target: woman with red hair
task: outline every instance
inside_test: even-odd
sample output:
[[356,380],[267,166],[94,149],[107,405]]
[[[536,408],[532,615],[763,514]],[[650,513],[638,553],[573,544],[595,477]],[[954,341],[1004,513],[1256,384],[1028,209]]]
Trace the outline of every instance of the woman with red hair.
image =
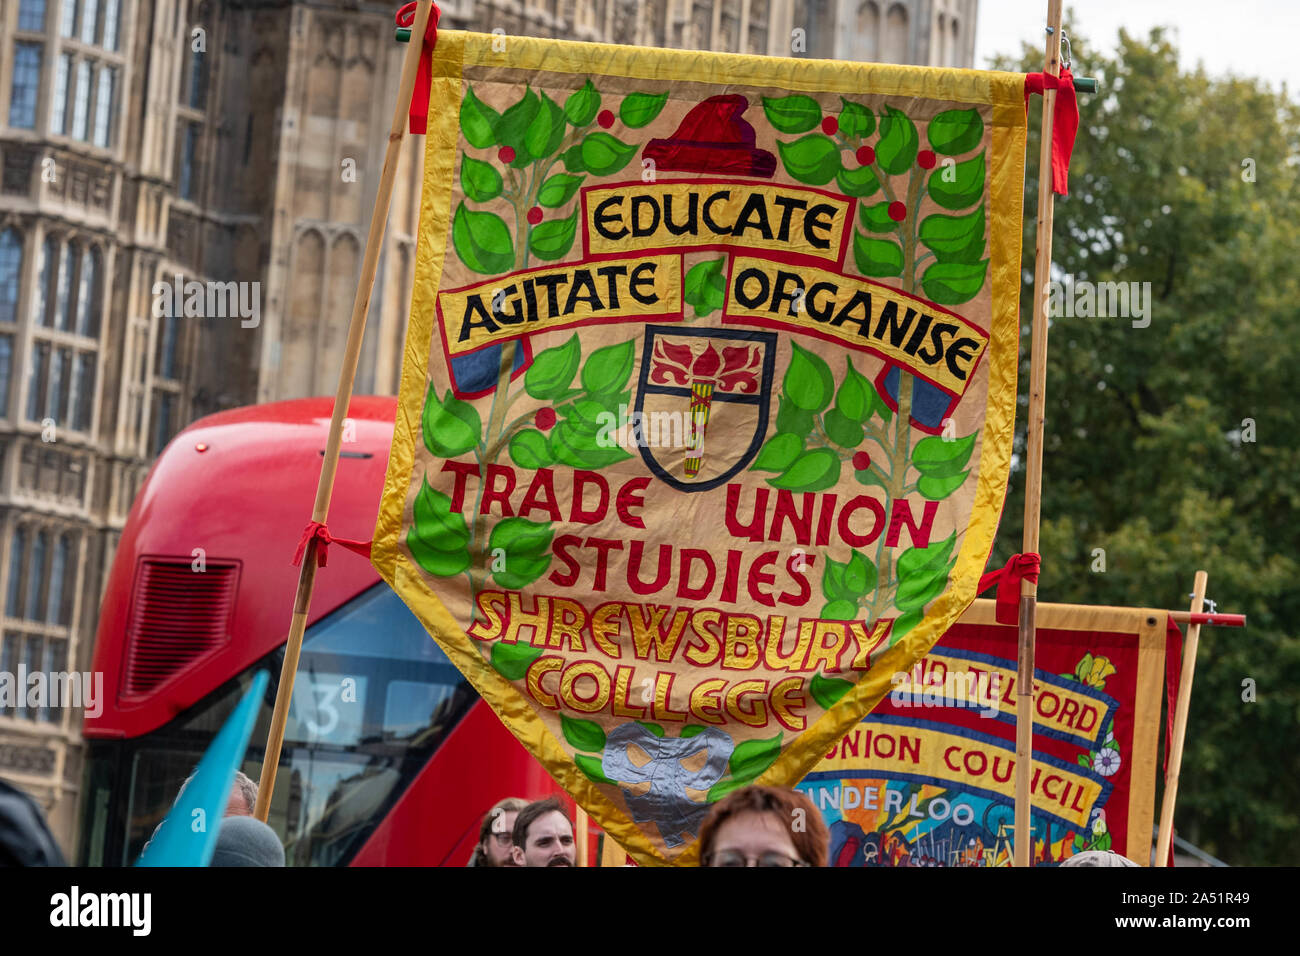
[[801,792],[787,788],[753,785],[735,791],[715,804],[700,829],[701,865],[714,867],[771,866],[786,867],[827,866],[829,831],[811,800]]

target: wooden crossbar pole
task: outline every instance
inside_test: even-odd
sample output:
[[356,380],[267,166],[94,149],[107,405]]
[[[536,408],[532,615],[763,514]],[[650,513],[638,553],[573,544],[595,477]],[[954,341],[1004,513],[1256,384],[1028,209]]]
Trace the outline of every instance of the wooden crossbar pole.
[[[349,408],[391,197],[427,23],[431,10],[431,0],[419,0],[412,26],[412,39],[406,50],[384,160],[351,315],[348,335],[312,516],[313,522],[326,523],[338,464],[343,426]],[[265,822],[268,818],[293,688],[314,585],[317,562],[317,539],[313,539],[304,553],[277,694],[269,730],[254,816]]]
[[1178,787],[1199,638],[1200,624],[1195,622],[1195,615],[1201,614],[1209,576],[1205,570],[1196,571],[1190,612],[1194,619],[1188,626],[1183,651],[1182,666],[1162,802],[1162,809],[1158,833],[1155,866],[1166,866],[1173,834],[1173,819]]

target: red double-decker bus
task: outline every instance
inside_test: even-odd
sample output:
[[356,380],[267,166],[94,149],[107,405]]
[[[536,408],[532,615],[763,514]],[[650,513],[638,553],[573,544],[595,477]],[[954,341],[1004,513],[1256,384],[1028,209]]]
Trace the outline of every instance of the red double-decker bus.
[[[83,723],[88,752],[78,856],[81,866],[133,864],[178,790],[259,670],[269,670],[272,679],[242,770],[258,780],[297,579],[292,556],[311,511],[333,402],[324,398],[281,402],[220,413],[198,421],[179,434],[160,456],[138,496],[121,537],[104,598],[94,652],[94,669],[104,674],[105,702],[102,714]],[[469,858],[484,810],[506,795],[533,798],[561,792],[543,768],[523,750],[367,561],[336,546],[318,575],[268,821],[283,838],[289,865],[461,865]],[[397,409],[393,398],[354,398],[350,407],[328,526],[338,537],[368,539],[373,531]]]

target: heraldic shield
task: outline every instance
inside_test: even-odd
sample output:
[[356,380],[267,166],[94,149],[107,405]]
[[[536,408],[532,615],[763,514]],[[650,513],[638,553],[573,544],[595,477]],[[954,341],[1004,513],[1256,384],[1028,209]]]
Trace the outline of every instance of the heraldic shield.
[[774,375],[777,336],[772,333],[748,330],[700,329],[647,325],[634,410],[630,419],[631,440],[654,475],[674,489],[689,492],[705,491],[722,485],[751,463],[760,449],[768,426],[769,397]]

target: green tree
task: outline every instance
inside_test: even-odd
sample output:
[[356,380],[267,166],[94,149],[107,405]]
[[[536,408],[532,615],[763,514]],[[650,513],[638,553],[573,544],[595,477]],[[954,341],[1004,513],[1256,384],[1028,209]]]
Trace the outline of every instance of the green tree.
[[[1054,274],[1092,282],[1150,283],[1150,326],[1135,329],[1133,318],[1055,317],[1049,335],[1041,536],[1041,600],[1186,608],[1195,569],[1209,570],[1209,593],[1223,610],[1248,614],[1248,630],[1203,628],[1178,799],[1178,833],[1235,865],[1293,863],[1300,855],[1300,747],[1296,747],[1300,707],[1300,589],[1296,588],[1300,514],[1300,412],[1296,401],[1300,319],[1300,104],[1259,81],[1183,71],[1167,34],[1157,29],[1144,39],[1121,33],[1113,57],[1074,37],[1075,74],[1099,77],[1103,94],[1080,99],[1081,124],[1070,173],[1070,197],[1056,199]],[[1037,181],[1039,102],[1033,101],[1031,119],[1023,259],[1021,397],[1016,450],[1023,456]],[[991,567],[1021,549],[1024,466],[1014,476]],[[998,66],[1025,71],[1042,70],[1041,52],[1026,49],[1021,60]],[[1256,682],[1256,702],[1242,701],[1247,679]]]

